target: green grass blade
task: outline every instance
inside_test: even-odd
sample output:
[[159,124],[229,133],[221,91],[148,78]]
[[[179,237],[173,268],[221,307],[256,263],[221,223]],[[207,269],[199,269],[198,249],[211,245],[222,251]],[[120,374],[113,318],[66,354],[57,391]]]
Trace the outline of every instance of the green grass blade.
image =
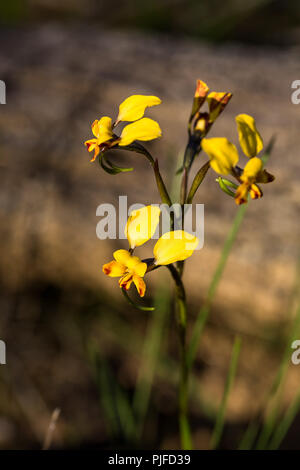
[[248,426],[241,441],[239,445],[238,450],[249,450],[251,449],[259,431],[259,425],[256,421],[252,421]]
[[243,204],[238,210],[229,233],[226,239],[221,255],[220,259],[210,285],[208,292],[207,298],[203,306],[200,310],[194,325],[193,331],[187,356],[188,366],[191,367],[195,358],[202,333],[210,312],[211,306],[213,300],[218,286],[223,274],[224,269],[236,238],[240,227],[245,215],[248,204]]
[[256,448],[259,449],[266,449],[269,440],[277,425],[277,420],[279,412],[282,393],[284,384],[291,358],[291,344],[298,336],[300,332],[300,306],[297,310],[295,319],[292,325],[291,332],[288,339],[281,364],[273,382],[268,399],[269,401],[276,396],[275,402],[269,414],[266,419],[258,440]]
[[271,450],[275,450],[279,447],[287,433],[294,420],[296,416],[300,410],[300,390],[281,420],[278,424],[271,441],[269,448]]
[[217,416],[211,440],[211,448],[216,449],[220,442],[224,426],[226,409],[229,395],[232,388],[236,373],[241,346],[241,339],[238,337],[236,337],[233,345],[231,358],[230,365],[228,373],[225,384],[224,391],[220,407]]
[[155,303],[155,309],[150,321],[144,345],[140,369],[133,400],[133,408],[137,419],[136,434],[136,438],[139,439],[142,433],[149,404],[150,396],[154,378],[155,370],[159,360],[160,354],[160,348],[166,323],[170,310],[170,291],[164,286],[160,286],[156,294]]
[[104,412],[106,422],[108,426],[108,431],[111,437],[115,438],[121,434],[120,427],[120,423],[117,415],[112,391],[111,387],[111,383],[108,376],[108,370],[106,364],[101,358],[95,345],[89,344],[89,357],[95,382],[97,386],[100,401],[102,408]]
[[[292,323],[290,334],[286,344],[281,363],[274,379],[269,393],[265,398],[266,405],[278,392],[282,388],[282,384],[284,383],[289,364],[291,349],[290,345],[298,336],[300,332],[300,312],[296,311],[295,319]],[[271,416],[266,421],[260,435],[257,445],[262,449],[265,447],[268,440],[271,435],[276,422],[277,412],[277,407],[279,404],[280,395],[277,399],[277,406],[272,407]],[[252,448],[258,433],[259,427],[258,422],[251,422],[248,427],[243,438],[239,446],[239,449],[247,450]],[[295,285],[292,292],[289,311],[292,318],[294,301],[298,302],[300,291],[300,259],[299,257],[296,273]]]
[[110,435],[114,438],[123,438],[126,442],[131,442],[134,436],[136,425],[130,404],[126,393],[117,382],[112,372],[108,363],[101,355],[96,345],[89,345],[89,357],[98,391],[102,407],[104,411]]

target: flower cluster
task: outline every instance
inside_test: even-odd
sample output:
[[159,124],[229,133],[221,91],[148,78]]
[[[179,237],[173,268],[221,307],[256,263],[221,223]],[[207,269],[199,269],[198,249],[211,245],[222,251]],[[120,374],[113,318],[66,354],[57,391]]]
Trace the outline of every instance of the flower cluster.
[[[188,143],[186,147],[182,169],[187,173],[186,177],[183,180],[183,184],[186,184],[189,171],[197,154],[201,151],[201,144],[202,140],[207,134],[216,120],[223,111],[229,102],[233,94],[229,92],[217,92],[215,91],[209,92],[209,88],[206,83],[201,80],[197,80],[196,90],[194,95],[191,112],[188,123]],[[182,187],[182,197],[185,198],[186,194],[186,187]],[[202,110],[205,103],[207,110]]]
[[251,116],[246,114],[239,114],[236,118],[239,140],[241,148],[249,160],[243,170],[238,166],[239,156],[236,146],[230,142],[227,138],[204,138],[202,141],[202,149],[206,152],[210,159],[210,165],[216,172],[222,175],[230,174],[237,179],[239,185],[230,184],[231,187],[236,187],[235,200],[238,205],[248,202],[248,193],[253,200],[262,197],[262,191],[257,183],[268,183],[274,181],[274,176],[263,169],[263,163],[262,159],[256,156],[263,150],[263,141],[256,127],[255,119]]
[[[233,197],[238,205],[248,202],[249,198],[256,199],[262,197],[262,192],[258,184],[271,182],[275,178],[263,168],[269,151],[262,155],[263,141],[256,127],[255,118],[246,114],[239,114],[236,119],[240,147],[249,160],[242,169],[239,165],[239,155],[236,146],[224,137],[206,138],[212,126],[228,104],[232,96],[230,92],[210,92],[206,83],[198,79],[187,128],[188,138],[181,167],[176,174],[181,173],[181,182],[178,197],[182,211],[180,217],[181,227],[185,226],[186,204],[191,204],[196,193],[211,168],[220,175],[217,180],[222,190],[227,194]],[[180,345],[180,377],[178,401],[179,423],[182,449],[188,450],[193,449],[187,414],[188,406],[188,378],[190,369],[195,357],[200,331],[197,319],[194,325],[194,333],[189,343],[187,336],[188,320],[186,294],[183,279],[184,261],[191,256],[198,245],[199,241],[195,236],[182,230],[172,230],[162,235],[155,244],[153,250],[153,257],[145,259],[136,256],[135,250],[154,237],[160,222],[160,208],[154,205],[149,205],[130,213],[124,232],[129,244],[128,249],[119,249],[113,253],[113,260],[103,265],[102,270],[106,276],[119,278],[119,285],[128,302],[140,310],[151,310],[155,308],[136,304],[127,293],[133,283],[140,297],[145,296],[146,286],[144,279],[146,274],[162,266],[166,266],[174,282],[176,302],[176,317],[178,325],[178,337]],[[159,168],[158,160],[138,141],[148,141],[161,137],[161,130],[157,122],[144,116],[146,108],[160,104],[161,100],[157,96],[132,95],[121,103],[116,121],[112,124],[112,118],[105,116],[91,124],[94,137],[84,143],[88,151],[94,153],[92,161],[97,158],[103,170],[112,175],[133,170],[133,168],[121,168],[116,166],[107,158],[106,151],[120,148],[145,156],[154,174],[155,181],[162,203],[172,208],[173,202]],[[210,157],[196,172],[191,183],[189,181],[191,167],[202,150]],[[119,134],[115,134],[115,129],[121,122],[127,122]],[[230,175],[236,180],[237,184],[227,179],[222,175]],[[174,227],[174,217],[171,221],[171,228]]]
[[127,222],[125,229],[125,234],[129,243],[129,250],[120,249],[114,252],[114,260],[108,263],[103,265],[103,273],[111,277],[120,277],[119,282],[119,286],[128,291],[133,281],[140,296],[144,296],[146,288],[143,278],[146,273],[152,270],[156,267],[169,265],[178,261],[183,261],[192,255],[199,242],[198,238],[182,230],[176,230],[163,234],[156,243],[153,250],[154,257],[143,261],[138,257],[133,255],[134,249],[142,245],[153,237],[158,225],[161,211],[158,207],[149,205],[132,212]]
[[[133,95],[123,101],[119,107],[119,113],[115,122],[113,124],[111,118],[106,116],[94,121],[91,127],[94,138],[86,141],[85,144],[89,152],[94,151],[94,155],[91,161],[95,161],[100,152],[102,152],[117,145],[122,146],[126,146],[137,140],[144,141],[152,140],[161,136],[161,130],[159,124],[155,121],[149,118],[143,118],[145,109],[160,104],[161,100],[157,96]],[[121,122],[131,122],[131,124],[126,125],[118,137],[114,132],[114,128]]]
[[[257,183],[269,183],[275,178],[263,168],[263,159],[258,156],[263,149],[263,142],[253,117],[243,113],[236,117],[236,121],[240,146],[244,153],[249,159],[244,168],[238,167],[239,157],[237,147],[224,137],[210,138],[206,137],[211,127],[230,101],[232,94],[228,92],[210,92],[206,83],[198,79],[188,126],[189,140],[184,154],[180,201],[182,205],[192,200],[210,167],[220,175],[231,175],[236,179],[238,184],[221,177],[217,180],[224,192],[233,196],[238,205],[247,202],[249,194],[252,199],[260,198],[263,194]],[[128,220],[125,231],[129,244],[129,250],[120,249],[114,252],[114,260],[103,266],[103,272],[110,277],[119,277],[119,284],[126,292],[133,282],[142,298],[145,294],[146,286],[143,279],[146,273],[159,266],[177,264],[176,269],[180,278],[182,274],[182,264],[176,262],[183,261],[191,255],[198,244],[198,239],[181,230],[165,233],[154,246],[153,258],[145,260],[133,255],[134,249],[148,241],[153,235],[159,223],[160,209],[154,206],[148,206],[132,213]],[[144,116],[146,108],[160,104],[161,100],[157,96],[131,95],[120,104],[118,116],[113,124],[111,117],[105,116],[93,122],[92,127],[94,138],[85,142],[88,152],[94,152],[92,162],[99,156],[99,161],[104,170],[112,174],[132,170],[117,168],[107,159],[108,167],[103,162],[105,150],[121,148],[144,154],[153,167],[156,182],[162,201],[170,206],[172,202],[158,168],[158,163],[138,141],[147,141],[161,137],[161,129],[157,122]],[[198,171],[188,193],[188,175],[195,158],[203,150],[209,157],[209,161]],[[119,123],[129,122],[117,136],[114,131]],[[207,110],[202,109],[206,103]]]

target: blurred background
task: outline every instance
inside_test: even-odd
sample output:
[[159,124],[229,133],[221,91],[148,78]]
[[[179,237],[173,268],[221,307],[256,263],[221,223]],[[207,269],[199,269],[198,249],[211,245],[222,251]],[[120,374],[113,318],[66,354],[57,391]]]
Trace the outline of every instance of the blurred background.
[[[160,122],[164,138],[146,145],[160,162],[161,171],[175,195],[179,180],[170,176],[177,169],[187,140],[186,126],[197,77],[205,81],[213,91],[231,91],[234,97],[215,125],[210,135],[225,136],[237,144],[234,115],[245,112],[254,116],[266,144],[274,134],[277,140],[267,167],[277,180],[264,189],[264,198],[249,205],[217,292],[201,340],[191,383],[190,415],[195,448],[207,449],[225,385],[234,338],[238,333],[243,341],[235,382],[229,397],[221,449],[236,449],[253,419],[262,429],[269,415],[270,391],[283,357],[287,357],[278,410],[278,419],[296,402],[300,387],[300,366],[290,364],[290,333],[299,304],[299,276],[296,271],[299,257],[299,122],[300,105],[291,104],[291,83],[300,78],[300,4],[295,0],[232,0],[225,2],[210,0],[120,1],[110,2],[91,0],[14,0],[0,5],[0,79],[6,82],[6,104],[0,107],[0,295],[0,337],[7,345],[7,365],[0,365],[0,448],[42,448],[52,412],[58,407],[61,411],[51,443],[52,448],[84,449],[89,448],[179,448],[176,389],[178,377],[176,324],[172,307],[172,288],[168,272],[159,269],[149,276],[146,304],[158,306],[154,313],[137,311],[126,303],[115,281],[102,275],[101,265],[111,260],[114,248],[126,248],[126,241],[102,241],[96,238],[96,207],[103,202],[117,205],[119,195],[128,195],[128,203],[159,203],[147,160],[122,151],[115,159],[124,166],[134,166],[134,172],[113,176],[105,174],[96,162],[92,164],[82,142],[91,137],[90,124],[102,115],[116,116],[119,103],[132,93],[152,94],[160,97],[163,103],[147,113]],[[190,322],[195,320],[205,299],[227,235],[237,211],[234,201],[220,190],[211,171],[195,200],[205,204],[205,246],[188,261],[184,279],[188,288]],[[299,448],[300,416],[291,422],[280,448]],[[194,165],[194,173],[205,160],[202,154]],[[150,253],[151,243],[140,255]]]

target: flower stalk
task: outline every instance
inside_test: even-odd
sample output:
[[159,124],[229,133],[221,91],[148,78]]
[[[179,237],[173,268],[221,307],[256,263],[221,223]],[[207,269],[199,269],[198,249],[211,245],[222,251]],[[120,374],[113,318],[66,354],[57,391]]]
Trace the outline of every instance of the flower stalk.
[[[120,249],[113,253],[113,260],[103,265],[102,270],[106,276],[119,278],[119,285],[126,299],[132,306],[145,311],[150,311],[154,308],[138,304],[130,298],[127,292],[134,285],[140,297],[144,297],[146,290],[145,276],[163,265],[168,268],[175,285],[176,315],[180,355],[178,399],[178,413],[181,447],[185,450],[192,450],[192,437],[188,418],[189,374],[196,354],[198,342],[216,287],[222,273],[227,256],[238,226],[240,219],[235,223],[235,230],[229,239],[209,294],[208,299],[194,325],[194,332],[189,345],[187,341],[187,326],[188,322],[186,294],[182,278],[185,260],[191,256],[198,245],[199,239],[183,230],[174,230],[174,213],[171,212],[171,231],[163,234],[156,243],[153,249],[153,257],[144,260],[135,255],[135,250],[152,238],[158,226],[161,210],[155,205],[149,205],[130,213],[125,229],[125,234],[129,244],[128,250]],[[246,203],[250,198],[255,199],[262,197],[262,192],[257,183],[269,183],[275,178],[264,169],[264,157],[257,156],[263,148],[263,141],[257,129],[254,118],[245,114],[237,115],[236,121],[240,145],[248,161],[244,168],[239,167],[239,154],[236,146],[223,137],[207,139],[207,135],[212,126],[230,101],[232,94],[227,92],[209,92],[208,86],[202,81],[198,79],[188,123],[188,140],[181,169],[182,175],[179,200],[182,208],[182,228],[184,228],[185,204],[191,204],[210,167],[219,175],[217,181],[222,191],[228,196],[233,197],[237,205]],[[101,167],[111,175],[132,171],[134,168],[122,168],[114,165],[106,156],[106,151],[127,150],[146,157],[153,170],[157,187],[162,203],[172,207],[172,202],[165,183],[159,169],[159,163],[140,142],[148,141],[161,137],[161,130],[157,122],[144,116],[146,108],[159,105],[161,101],[157,96],[133,95],[120,103],[118,116],[112,125],[112,118],[106,116],[94,121],[92,125],[93,138],[84,142],[87,150],[94,153],[91,162],[98,157]],[[200,166],[189,188],[189,174],[192,166],[202,150],[208,155],[210,160]],[[118,135],[115,130],[120,122],[129,122]],[[237,184],[223,176],[235,177]],[[203,112],[202,105],[207,108]]]
[[179,420],[179,424],[181,447],[184,450],[192,450],[192,440],[188,417],[188,388],[189,372],[187,358],[186,330],[187,328],[187,310],[185,289],[179,272],[173,265],[169,265],[168,268],[176,285],[176,298],[177,318],[180,353],[180,374],[178,396]]

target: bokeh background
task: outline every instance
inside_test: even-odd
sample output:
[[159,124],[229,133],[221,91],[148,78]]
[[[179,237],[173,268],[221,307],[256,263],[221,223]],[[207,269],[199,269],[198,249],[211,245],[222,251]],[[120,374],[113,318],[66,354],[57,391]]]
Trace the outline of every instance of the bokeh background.
[[[291,103],[291,82],[300,78],[300,4],[295,0],[208,1],[184,0],[110,2],[91,0],[16,0],[0,4],[0,79],[7,83],[7,104],[0,107],[0,293],[0,338],[7,344],[7,365],[0,365],[0,448],[42,448],[51,414],[57,406],[61,412],[51,444],[53,448],[178,448],[176,388],[178,375],[176,326],[172,309],[172,288],[168,274],[159,269],[149,276],[147,302],[159,306],[154,313],[136,311],[126,303],[114,281],[103,276],[100,265],[110,260],[115,247],[126,247],[125,241],[102,241],[96,238],[96,207],[107,201],[117,205],[119,195],[128,195],[128,204],[159,202],[148,164],[144,159],[122,152],[117,161],[134,168],[134,172],[111,177],[90,161],[82,142],[90,137],[90,123],[102,115],[116,116],[119,102],[134,92],[160,96],[162,104],[147,113],[159,121],[164,137],[148,145],[174,193],[179,181],[172,178],[187,140],[186,126],[197,77],[207,82],[212,90],[233,92],[234,97],[210,133],[237,141],[234,116],[239,113],[253,114],[266,143],[275,134],[277,141],[267,167],[277,177],[274,183],[265,188],[264,198],[250,204],[220,283],[199,348],[191,386],[191,422],[196,449],[208,449],[215,418],[224,389],[234,336],[239,333],[243,343],[235,382],[229,398],[221,448],[236,449],[251,419],[263,424],[268,408],[268,395],[288,341],[289,332],[299,301],[299,278],[296,271],[299,257],[299,123],[300,107]],[[195,201],[205,204],[205,246],[188,261],[184,279],[188,287],[190,320],[195,319],[204,301],[227,234],[237,211],[234,202],[219,190],[211,171]],[[288,408],[300,389],[300,366],[289,364],[281,397],[279,414]],[[300,416],[296,417],[280,447],[299,449]],[[138,442],[134,439],[138,413],[144,414]],[[194,171],[205,161],[202,155],[194,164]]]

